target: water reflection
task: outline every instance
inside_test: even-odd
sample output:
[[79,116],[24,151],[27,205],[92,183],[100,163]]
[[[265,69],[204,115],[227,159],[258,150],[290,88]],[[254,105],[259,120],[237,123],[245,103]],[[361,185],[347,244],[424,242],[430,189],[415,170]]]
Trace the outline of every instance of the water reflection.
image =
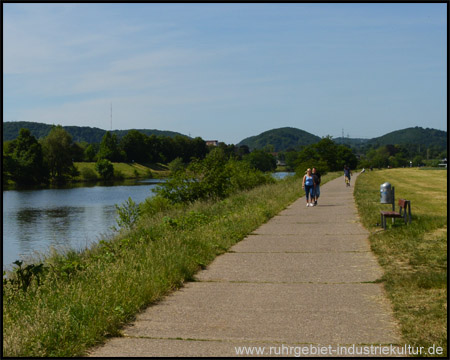
[[[35,252],[47,253],[51,245],[57,249],[66,248],[83,249],[95,242],[101,237],[106,237],[113,232],[111,228],[116,225],[116,215],[115,204],[123,204],[130,196],[137,204],[154,195],[151,190],[164,180],[149,179],[131,184],[118,186],[102,186],[31,190],[11,190],[3,191],[3,260],[4,268],[16,260],[26,257]],[[276,173],[276,177],[285,177],[287,173]]]
[[60,189],[25,190],[15,190],[3,191],[3,259],[4,269],[15,260],[26,258],[35,252],[48,253],[50,246],[58,250],[67,248],[82,249],[97,241],[102,236],[109,236],[112,232],[111,227],[116,225],[116,213],[115,204],[122,204],[130,197],[138,203],[153,195],[151,189],[157,185],[153,182],[123,186],[100,186],[80,188]]
[[36,222],[36,221],[39,216],[41,211],[40,211],[36,209],[23,209],[17,212],[17,219],[18,223],[22,226],[26,224],[30,224]]

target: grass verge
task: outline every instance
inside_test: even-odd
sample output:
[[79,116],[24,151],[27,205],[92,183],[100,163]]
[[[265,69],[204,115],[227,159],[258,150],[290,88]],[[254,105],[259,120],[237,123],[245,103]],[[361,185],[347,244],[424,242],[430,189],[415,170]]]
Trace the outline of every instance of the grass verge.
[[[371,233],[369,240],[372,248],[385,272],[383,281],[394,308],[394,313],[400,323],[405,343],[417,347],[423,346],[425,350],[434,345],[444,348],[443,356],[447,357],[447,171],[435,170],[424,171],[417,169],[393,169],[362,173],[356,180],[355,197],[362,223]],[[406,227],[402,219],[396,219],[394,224],[388,218],[386,231],[382,231],[376,224],[380,222],[380,210],[391,210],[391,206],[380,204],[380,185],[388,180],[395,188],[396,202],[400,197],[411,201],[412,223]]]
[[[151,167],[144,165],[136,163],[119,163],[113,162],[115,176],[120,178],[127,179],[161,177],[167,176],[169,172],[168,170],[164,170],[161,166],[155,166],[157,165]],[[74,164],[77,169],[81,174],[77,176],[72,181],[78,181],[93,180],[91,179],[86,179],[83,175],[83,173],[89,171],[89,173],[96,177],[96,179],[100,179],[100,177],[96,170],[96,162],[75,162]]]
[[[187,281],[192,280],[195,273],[207,265],[216,257],[304,194],[298,177],[289,177],[274,184],[264,185],[249,191],[239,193],[219,202],[197,202],[188,206],[169,207],[152,215],[142,215],[140,221],[132,231],[122,232],[109,241],[102,241],[97,245],[83,252],[70,252],[48,258],[45,265],[46,272],[39,284],[35,281],[30,282],[26,291],[19,290],[10,283],[3,287],[3,356],[14,357],[68,357],[85,355],[89,348],[101,343],[109,336],[120,336],[121,327],[132,320],[139,311],[158,300]],[[322,177],[322,184],[341,175],[331,173]]]

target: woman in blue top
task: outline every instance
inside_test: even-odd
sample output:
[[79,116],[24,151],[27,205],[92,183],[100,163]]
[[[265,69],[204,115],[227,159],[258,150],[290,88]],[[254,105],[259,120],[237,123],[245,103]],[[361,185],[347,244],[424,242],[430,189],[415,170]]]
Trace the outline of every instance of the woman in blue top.
[[345,182],[347,187],[350,187],[350,181],[352,173],[350,169],[347,165],[344,165],[344,174]]
[[302,187],[305,191],[306,197],[306,206],[314,206],[314,200],[315,192],[314,194],[315,185],[312,174],[310,168],[308,168],[306,173],[303,178]]

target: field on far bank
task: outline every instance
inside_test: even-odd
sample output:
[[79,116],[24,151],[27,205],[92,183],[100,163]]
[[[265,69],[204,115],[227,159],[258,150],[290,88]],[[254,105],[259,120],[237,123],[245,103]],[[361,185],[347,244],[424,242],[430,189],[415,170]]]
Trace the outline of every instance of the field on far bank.
[[[155,177],[157,178],[167,176],[169,170],[165,169],[160,165],[146,165],[135,163],[119,163],[113,162],[115,177],[122,177],[123,179],[146,178],[150,178]],[[75,167],[77,168],[80,173],[74,180],[77,181],[82,181],[86,180],[83,176],[84,169],[88,169],[95,173],[98,178],[99,176],[95,168],[97,164],[94,162],[74,162]]]
[[[394,313],[401,326],[403,338],[406,344],[427,349],[433,345],[445,348],[443,356],[447,356],[447,171],[437,170],[422,170],[413,168],[367,171],[356,178],[355,197],[362,223],[371,233],[369,238],[372,248],[385,272],[382,281],[394,308]],[[402,219],[396,219],[394,224],[387,218],[387,229],[383,230],[375,225],[380,222],[380,210],[392,210],[391,205],[380,204],[380,185],[389,181],[395,188],[396,210],[398,211],[398,199],[403,198],[411,201],[412,223],[406,226]]]

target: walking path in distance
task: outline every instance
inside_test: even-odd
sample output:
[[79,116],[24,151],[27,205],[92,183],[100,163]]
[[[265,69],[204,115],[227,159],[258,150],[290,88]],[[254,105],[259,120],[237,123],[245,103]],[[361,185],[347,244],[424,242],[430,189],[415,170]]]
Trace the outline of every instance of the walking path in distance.
[[342,176],[322,186],[318,206],[306,208],[305,197],[299,199],[211,263],[208,268],[198,273],[196,279],[138,315],[136,321],[123,330],[124,337],[113,338],[102,346],[91,350],[90,356],[106,357],[197,356],[238,356],[236,349],[240,347],[258,347],[264,356],[277,355],[294,356],[293,347],[309,348],[312,352],[320,346],[336,349],[340,346],[375,346],[401,343],[400,332],[381,284],[375,282],[383,273],[370,249],[367,232],[359,223],[353,196],[353,187],[346,188]]

